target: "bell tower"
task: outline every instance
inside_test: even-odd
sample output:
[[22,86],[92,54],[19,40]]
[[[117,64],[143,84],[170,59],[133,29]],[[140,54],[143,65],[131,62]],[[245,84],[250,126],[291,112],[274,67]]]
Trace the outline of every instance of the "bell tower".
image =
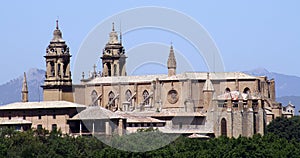
[[114,23],[112,23],[112,30],[109,35],[109,39],[108,43],[105,46],[102,57],[101,56],[102,62],[102,69],[103,73],[102,75],[103,77],[112,76],[126,76],[126,62],[125,49],[123,48],[121,38],[122,40],[121,30],[120,33],[120,42],[118,39],[118,35],[114,27]]
[[43,90],[44,100],[47,101],[60,101],[62,100],[69,101],[73,102],[72,83],[70,67],[70,60],[71,56],[69,51],[69,47],[67,46],[65,41],[62,38],[62,33],[59,28],[58,24],[58,20],[56,20],[56,28],[53,33],[53,38],[50,42],[50,43],[46,49],[46,55],[44,56],[46,61],[46,72],[45,76],[44,85],[42,86]]

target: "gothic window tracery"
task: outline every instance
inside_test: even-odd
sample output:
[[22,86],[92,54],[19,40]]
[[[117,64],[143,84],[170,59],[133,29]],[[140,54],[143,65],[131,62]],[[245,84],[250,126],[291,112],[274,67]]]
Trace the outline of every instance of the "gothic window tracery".
[[98,98],[98,96],[96,91],[94,89],[91,94],[92,106],[98,106],[97,96]]
[[127,90],[125,94],[126,99],[125,97],[126,101],[129,101],[130,97],[131,99],[132,94],[130,90]]
[[111,107],[115,107],[115,100],[113,100],[115,96],[115,94],[111,91],[108,96],[109,98],[109,103]]
[[143,93],[144,104],[147,105],[149,105],[149,97],[148,99],[149,94],[147,90],[144,90]]

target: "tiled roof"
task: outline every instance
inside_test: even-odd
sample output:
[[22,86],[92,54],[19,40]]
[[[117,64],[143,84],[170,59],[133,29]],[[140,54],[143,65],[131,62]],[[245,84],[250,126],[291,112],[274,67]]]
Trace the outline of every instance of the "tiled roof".
[[88,107],[84,110],[79,113],[73,117],[68,120],[82,120],[99,119],[112,119],[123,118],[123,117],[111,111],[106,109],[99,106],[92,106]]
[[61,108],[84,108],[87,106],[83,105],[74,103],[65,101],[43,101],[41,102],[18,102],[5,105],[1,106],[0,105],[0,110],[7,110],[24,109],[44,109]]
[[8,125],[23,124],[32,124],[32,122],[28,121],[29,120],[17,119],[10,119],[12,120],[4,119],[0,119],[0,125]]
[[[153,75],[130,76],[121,76],[103,77],[99,77],[95,78],[90,81],[83,83],[84,84],[91,84],[112,83],[120,83],[141,82],[151,82],[157,79],[162,80],[182,80],[191,79],[206,80],[207,78],[207,72],[185,72],[187,73],[178,74],[173,76],[169,76],[165,74]],[[227,79],[225,80],[232,79],[255,79],[258,77],[253,76],[240,72],[218,72],[214,73],[209,73],[210,79],[213,80],[220,80]]]
[[137,116],[132,114],[121,112],[116,112],[120,115],[126,118],[127,119],[127,123],[140,123],[138,122],[143,123],[163,123],[166,122],[158,119],[157,119],[145,116]]

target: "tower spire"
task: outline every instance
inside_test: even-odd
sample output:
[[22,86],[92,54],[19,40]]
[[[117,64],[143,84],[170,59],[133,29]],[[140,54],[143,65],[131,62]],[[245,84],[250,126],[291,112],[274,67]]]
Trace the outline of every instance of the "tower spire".
[[52,41],[62,41],[62,33],[59,29],[58,20],[56,20],[56,27],[53,33],[53,37]]
[[24,75],[22,87],[22,102],[28,102],[28,88],[27,83],[26,74],[24,71]]
[[168,71],[168,76],[171,76],[176,75],[176,60],[173,48],[173,44],[171,43],[169,56],[168,59],[167,63]]
[[[42,85],[44,93],[44,100],[47,101],[59,101],[63,100],[72,102],[74,101],[72,91],[72,80],[70,66],[70,60],[71,56],[69,48],[66,43],[67,42],[62,39],[62,33],[58,25],[58,20],[56,20],[56,23],[55,28],[53,32],[53,37],[50,43],[46,49],[46,54],[44,57],[46,60],[46,73],[45,77],[44,84]],[[47,94],[52,94],[50,95]]]

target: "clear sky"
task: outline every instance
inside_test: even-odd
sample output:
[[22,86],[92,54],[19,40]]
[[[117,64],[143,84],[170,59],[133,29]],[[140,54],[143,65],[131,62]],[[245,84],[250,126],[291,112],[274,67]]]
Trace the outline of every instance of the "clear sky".
[[[141,0],[121,1],[83,1],[79,2],[71,1],[52,0],[47,2],[41,1],[13,1],[2,1],[0,5],[0,32],[1,36],[0,41],[1,50],[0,57],[0,69],[1,73],[0,84],[4,83],[20,75],[25,71],[31,68],[38,68],[45,69],[45,65],[43,55],[45,55],[45,50],[52,37],[52,33],[55,27],[55,21],[59,16],[60,28],[63,33],[63,37],[67,42],[73,56],[72,63],[76,58],[76,56],[82,42],[91,30],[98,24],[113,15],[127,9],[145,6],[154,6],[165,7],[173,9],[183,13],[191,17],[203,26],[209,33],[215,42],[222,56],[226,71],[242,71],[262,67],[274,72],[300,76],[300,64],[299,59],[300,55],[300,1],[281,1],[277,0],[255,1],[200,1],[196,0],[192,1],[177,2],[170,0],[150,0],[145,1]],[[139,43],[132,43],[132,39],[140,40],[143,42],[159,42],[168,45],[170,41],[174,41],[174,48],[184,54],[194,50],[187,48],[185,50],[186,43],[182,42],[172,35],[165,33],[166,37],[161,37],[155,36],[158,32],[154,30],[141,30],[124,36],[124,45],[127,50]],[[196,66],[195,71],[206,71],[206,67]],[[99,45],[99,50],[103,49],[103,45]],[[123,25],[127,21],[122,21]]]

